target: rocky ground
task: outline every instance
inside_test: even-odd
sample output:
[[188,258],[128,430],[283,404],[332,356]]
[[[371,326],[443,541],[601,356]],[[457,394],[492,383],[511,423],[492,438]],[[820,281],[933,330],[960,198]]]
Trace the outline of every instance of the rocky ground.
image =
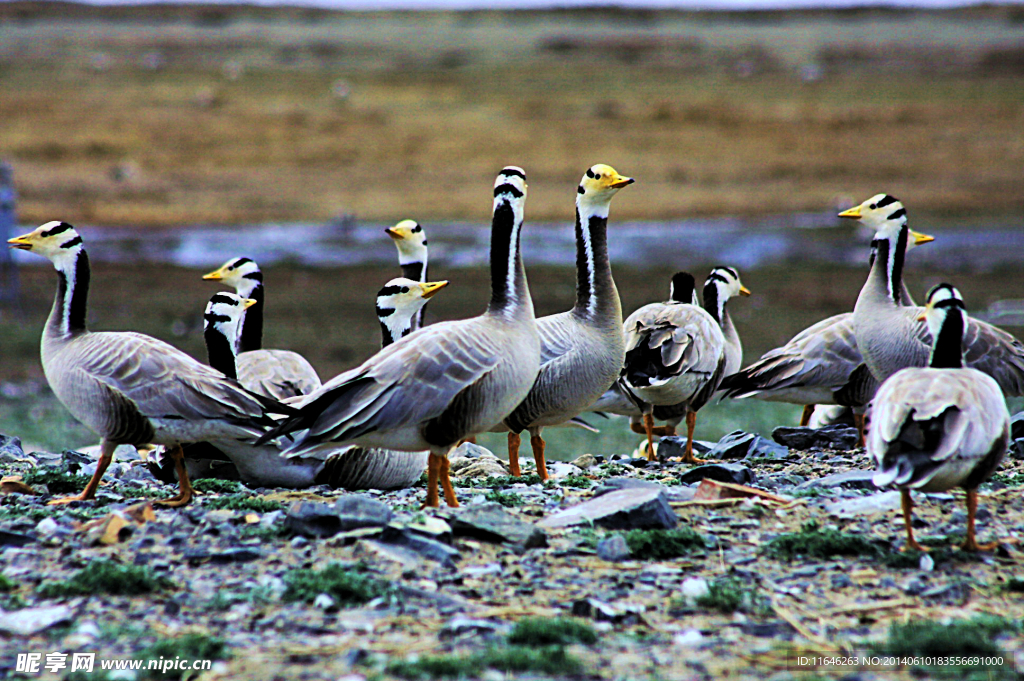
[[[873,488],[867,458],[848,427],[776,430],[773,441],[740,432],[704,446],[709,465],[651,464],[630,454],[593,456],[548,465],[553,479],[542,484],[527,465],[523,479],[509,478],[505,464],[483,449],[466,444],[451,461],[460,509],[420,510],[424,487],[393,491],[249,489],[233,481],[198,481],[199,498],[184,509],[162,509],[149,501],[172,494],[133,453],[121,451],[95,501],[48,507],[51,497],[81,489],[94,464],[88,453],[24,453],[16,439],[0,437],[0,567],[0,678],[184,678],[186,671],[103,672],[99,662],[118,659],[215,660],[205,679],[544,678],[631,679],[805,679],[1014,678],[1013,651],[1024,650],[1024,555],[1016,541],[1024,536],[1024,439],[982,491],[979,524],[982,540],[1000,539],[997,549],[975,556],[956,549],[966,526],[961,493],[915,495],[917,534],[934,547],[930,554],[905,553],[898,493]],[[68,676],[69,668],[18,673],[18,653],[56,653],[96,653],[95,671]],[[923,668],[889,663],[893,655],[1004,656],[1003,667],[948,664]],[[800,658],[855,657],[861,666],[798,666]],[[668,438],[661,454],[676,454],[680,441]],[[1016,416],[1017,438],[1024,438],[1024,415]]]

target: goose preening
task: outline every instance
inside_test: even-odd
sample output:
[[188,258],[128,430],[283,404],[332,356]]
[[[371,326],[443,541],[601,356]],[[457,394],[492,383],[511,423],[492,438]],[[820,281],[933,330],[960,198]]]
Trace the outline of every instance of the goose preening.
[[545,461],[545,443],[542,436],[542,428],[567,422],[591,405],[614,381],[623,363],[624,355],[621,305],[608,258],[607,227],[610,201],[620,189],[634,182],[632,178],[622,176],[608,165],[596,164],[586,171],[577,187],[575,230],[577,278],[575,304],[572,310],[536,319],[540,339],[540,372],[527,397],[503,422],[509,430],[508,447],[511,475],[520,476],[518,456],[521,430],[529,431],[538,476],[545,481],[548,477]]
[[169,445],[179,478],[180,494],[158,503],[174,506],[187,504],[192,495],[180,446],[184,443],[224,439],[254,438],[273,422],[267,414],[291,411],[274,400],[247,391],[230,378],[164,342],[142,334],[130,332],[90,332],[86,326],[86,312],[90,273],[89,260],[80,235],[69,223],[53,221],[8,241],[12,247],[30,251],[51,260],[58,274],[57,295],[42,335],[41,350],[42,364],[49,385],[70,414],[101,436],[99,461],[95,473],[81,494],[57,502],[92,499],[118,444],[144,445],[157,444]]
[[315,370],[306,359],[294,351],[277,349],[263,349],[262,343],[265,297],[263,275],[258,265],[249,258],[242,257],[230,260],[219,268],[203,276],[204,280],[217,281],[234,288],[237,296],[258,301],[246,311],[240,327],[239,355],[237,359],[238,380],[248,389],[279,400],[311,392],[320,387],[321,381]]
[[654,418],[669,422],[663,434],[674,434],[676,425],[685,417],[689,436],[682,461],[689,463],[702,463],[693,456],[692,447],[696,413],[718,389],[730,360],[740,366],[738,337],[731,343],[726,337],[726,329],[733,328],[726,312],[726,305],[730,297],[751,293],[742,284],[735,269],[728,267],[716,267],[709,276],[703,290],[706,310],[696,304],[692,276],[681,272],[673,277],[670,300],[664,303],[653,303],[640,308],[628,317],[623,326],[626,343],[625,362],[620,374],[619,383],[624,392],[636,400],[643,416],[643,427],[648,439],[648,458],[654,460]]
[[883,382],[870,405],[867,450],[878,466],[873,480],[878,487],[894,484],[900,489],[908,548],[928,551],[913,538],[910,489],[939,493],[958,486],[966,490],[967,532],[964,550],[988,550],[996,545],[978,545],[975,532],[978,486],[992,474],[1006,454],[1010,435],[1010,418],[1003,393],[995,379],[981,371],[963,366],[963,343],[968,324],[960,292],[949,284],[941,284],[930,290],[923,316],[933,341],[928,368],[903,368]]
[[[854,407],[863,445],[862,411],[879,385],[864,363],[854,332],[852,311],[832,316],[803,330],[784,345],[769,351],[754,363],[724,378],[721,385],[725,398],[752,398],[805,405],[800,425],[807,426],[815,404],[830,404]],[[906,249],[932,241],[933,237],[910,230]],[[905,286],[901,286],[898,305],[913,305],[912,299]],[[873,251],[870,263],[876,258]]]
[[[415,221],[406,219],[399,222],[392,227],[386,229],[385,233],[393,239],[396,246],[403,278],[422,283],[427,281],[428,269],[428,251],[426,234],[422,226]],[[425,306],[416,315],[412,322],[411,330],[418,330],[423,324]]]
[[429,450],[427,506],[439,506],[438,484],[440,480],[448,505],[458,505],[448,474],[447,455],[460,440],[487,430],[504,419],[526,397],[539,371],[540,342],[520,250],[520,238],[527,187],[523,170],[510,166],[502,170],[495,180],[490,258],[491,276],[491,298],[486,311],[476,318],[433,324],[402,338],[354,369],[339,375],[300,401],[299,411],[263,436],[261,443],[288,433],[298,433],[295,442],[285,445],[286,454],[302,454],[326,443],[354,443],[362,446],[414,451]]
[[[858,347],[871,374],[879,381],[883,381],[902,368],[926,366],[931,355],[932,339],[928,326],[920,318],[923,308],[900,305],[904,259],[909,233],[906,210],[900,202],[890,195],[878,194],[859,205],[840,213],[840,217],[858,220],[875,231],[874,245],[878,253],[858,297],[853,315],[854,330]],[[990,324],[967,317],[963,341],[964,363],[993,377],[1006,397],[1024,395],[1024,344],[1008,333]]]

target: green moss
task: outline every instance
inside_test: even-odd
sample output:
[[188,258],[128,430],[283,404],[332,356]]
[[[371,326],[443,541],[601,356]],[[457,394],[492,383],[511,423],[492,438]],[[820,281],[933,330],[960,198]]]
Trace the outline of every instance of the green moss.
[[205,493],[234,494],[242,493],[244,490],[243,486],[238,481],[222,480],[209,478],[198,480],[193,482],[193,486],[197,491]]
[[567,476],[556,481],[550,479],[544,486],[551,488],[563,487],[587,489],[593,486],[594,482],[591,478],[580,475],[578,476]]
[[796,557],[813,558],[830,558],[836,556],[856,556],[877,557],[883,553],[879,544],[859,536],[832,529],[821,529],[816,523],[812,522],[803,526],[799,532],[783,534],[767,543],[763,553],[772,557],[789,560]]
[[283,510],[284,506],[281,502],[269,500],[258,496],[254,497],[244,494],[236,494],[209,499],[203,501],[203,506],[208,509],[223,509],[264,513]]
[[37,591],[43,598],[55,598],[103,593],[115,595],[137,595],[151,593],[172,587],[173,583],[168,578],[153,574],[152,570],[144,566],[122,565],[109,560],[97,560],[91,562],[68,579],[62,582],[46,581],[38,587]]
[[[881,655],[935,657],[1005,657],[1005,653],[993,639],[1001,633],[1019,631],[1020,625],[1005,618],[988,615],[982,615],[969,620],[955,620],[945,624],[933,621],[915,620],[905,624],[894,622],[890,625],[887,641],[871,646],[872,652]],[[937,678],[976,679],[1016,679],[1010,667],[991,667],[943,665],[922,668]]]
[[0,574],[0,592],[9,592],[15,590],[18,586],[16,582],[4,575]]
[[735,577],[723,577],[709,583],[707,594],[696,599],[696,605],[703,608],[729,613],[738,611],[754,613],[763,613],[767,608],[767,602],[749,582]]
[[429,655],[405,660],[393,661],[387,665],[386,670],[389,674],[405,679],[429,681],[435,679],[466,679],[478,677],[485,669],[479,655],[452,655]]
[[[161,639],[141,651],[138,657],[146,660],[167,661],[175,661],[179,659],[192,661],[205,660],[221,660],[231,657],[222,639],[192,632],[181,637]],[[199,676],[191,670],[183,670],[168,668],[165,672],[160,669],[145,670],[140,674],[139,679],[170,679],[195,678]]]
[[702,535],[687,526],[679,529],[666,530],[662,529],[644,530],[632,530],[625,534],[625,539],[633,558],[640,560],[663,560],[683,556],[695,551],[703,550],[705,546],[705,541]]
[[88,483],[90,479],[88,476],[74,475],[51,468],[45,468],[29,472],[24,477],[24,482],[30,486],[45,485],[51,494],[67,494],[81,491]]
[[597,634],[591,625],[581,620],[568,617],[547,618],[543,617],[529,617],[517,622],[508,637],[508,643],[532,646],[565,645],[572,643],[592,644],[597,641]]
[[529,485],[538,484],[542,482],[539,476],[535,474],[527,474],[519,477],[509,476],[498,476],[467,480],[465,486],[476,488],[504,489],[518,484]]
[[312,603],[320,593],[326,593],[343,605],[358,605],[387,594],[391,588],[389,584],[370,575],[365,574],[364,569],[358,566],[349,566],[339,563],[331,563],[320,570],[302,569],[295,569],[283,576],[287,588],[282,597],[286,601],[298,601]]
[[273,525],[268,527],[256,524],[242,526],[239,530],[238,535],[240,539],[258,539],[262,541],[270,541],[288,536],[289,532],[283,525]]
[[534,673],[563,678],[579,674],[583,668],[582,662],[569,654],[560,646],[551,646],[536,648],[515,645],[491,648],[476,654],[427,656],[392,662],[387,665],[386,672],[404,679],[421,680],[444,679],[466,679],[479,677],[486,668],[504,672]]
[[486,501],[492,502],[496,502],[506,507],[515,507],[523,505],[523,499],[519,494],[512,492],[506,492],[495,489],[487,493],[485,496]]

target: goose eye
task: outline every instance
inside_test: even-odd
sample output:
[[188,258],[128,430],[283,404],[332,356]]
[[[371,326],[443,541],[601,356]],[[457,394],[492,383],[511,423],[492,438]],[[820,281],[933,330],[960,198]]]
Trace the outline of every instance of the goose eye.
[[873,203],[874,204],[870,204],[869,208],[873,210],[877,209],[877,204]]

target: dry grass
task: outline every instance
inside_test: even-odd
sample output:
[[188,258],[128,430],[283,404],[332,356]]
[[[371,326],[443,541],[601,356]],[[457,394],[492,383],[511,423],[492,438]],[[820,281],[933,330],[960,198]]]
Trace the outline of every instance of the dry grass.
[[[0,155],[15,161],[22,198],[21,218],[30,223],[60,217],[84,223],[138,225],[326,220],[345,212],[378,221],[406,217],[486,220],[489,209],[485,188],[502,164],[522,164],[531,176],[530,217],[562,220],[572,214],[567,196],[585,167],[601,160],[639,178],[638,186],[616,204],[621,218],[660,218],[699,214],[754,214],[819,209],[842,198],[891,191],[932,212],[1010,213],[1021,207],[1024,101],[1017,14],[1010,8],[953,12],[796,13],[772,18],[659,12],[603,13],[338,14],[284,9],[76,8],[55,20],[46,5],[15,3],[0,11],[0,116],[4,121]],[[796,75],[801,67],[824,65],[824,78],[806,83]],[[345,99],[334,94],[341,83],[351,91]]]

